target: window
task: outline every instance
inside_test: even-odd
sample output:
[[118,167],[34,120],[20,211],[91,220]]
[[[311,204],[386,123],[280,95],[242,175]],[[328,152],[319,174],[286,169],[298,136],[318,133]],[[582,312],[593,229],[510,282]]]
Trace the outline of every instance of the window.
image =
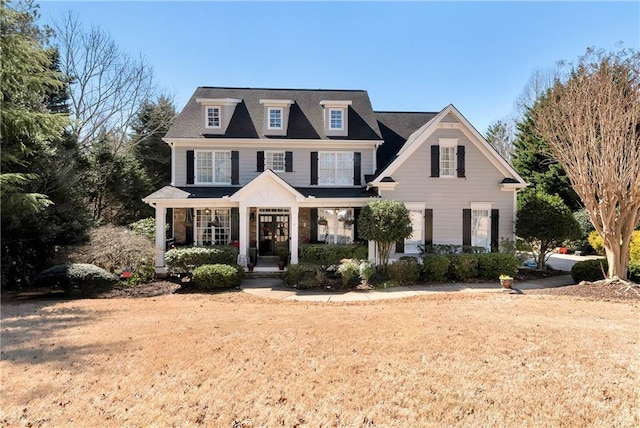
[[440,177],[455,177],[456,173],[456,145],[442,144],[440,146]]
[[353,152],[318,152],[318,184],[322,185],[331,184],[348,185],[353,184]]
[[196,212],[196,245],[226,245],[230,242],[231,230],[231,218],[229,209],[218,209],[214,210],[208,209],[198,209]]
[[420,253],[418,246],[423,243],[423,210],[410,210],[410,216],[412,224],[412,232],[411,236],[405,239],[404,253]]
[[231,184],[231,152],[227,151],[197,151],[195,155],[196,159],[196,184]]
[[342,130],[344,129],[343,122],[343,110],[341,109],[330,109],[329,115],[330,119],[330,124],[329,129],[332,130]]
[[206,107],[206,128],[220,128],[220,107]]
[[331,208],[329,209],[318,209],[318,242],[323,242],[329,244],[348,244],[353,242],[354,236],[354,225],[355,221],[353,208]]
[[490,247],[490,207],[485,208],[483,207],[478,207],[479,209],[472,207],[471,216],[471,245],[474,246],[483,247],[489,249]]
[[282,129],[282,112],[283,112],[282,108],[268,108],[268,129]]
[[265,151],[266,163],[266,167],[271,170],[275,172],[285,172],[286,161],[285,158],[285,152],[269,151]]

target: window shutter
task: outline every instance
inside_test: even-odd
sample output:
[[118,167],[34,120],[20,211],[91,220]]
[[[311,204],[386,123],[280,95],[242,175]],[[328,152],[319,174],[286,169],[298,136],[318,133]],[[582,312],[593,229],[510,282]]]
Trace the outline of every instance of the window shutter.
[[439,145],[432,145],[431,148],[431,177],[439,177],[440,150]]
[[189,245],[193,244],[194,240],[194,229],[193,225],[195,216],[194,215],[194,208],[187,208],[186,218],[185,223],[185,244]]
[[195,172],[194,174],[195,168],[195,161],[194,150],[188,150],[186,153],[187,158],[186,163],[187,161],[186,168],[186,184],[194,184]]
[[499,252],[499,209],[492,209],[491,212],[491,252]]
[[354,164],[354,185],[361,185],[361,153],[359,152],[354,152],[354,158],[353,156]]
[[400,241],[397,241],[396,243],[396,247],[395,252],[398,253],[404,253],[404,240]]
[[231,173],[231,185],[235,185],[239,184],[239,152],[237,151],[232,151],[231,154],[231,160],[232,164]]
[[231,229],[231,241],[239,241],[239,208],[235,207],[231,209],[230,213]]
[[463,209],[463,226],[462,230],[463,234],[462,245],[465,246],[471,246],[471,209]]
[[318,236],[318,223],[317,225],[318,217],[318,209],[316,208],[311,208],[310,211],[310,242],[313,243],[317,242]]
[[317,185],[318,183],[318,152],[311,152],[311,180],[310,184],[313,185]]
[[433,245],[433,209],[425,209],[424,214],[424,229],[425,243],[424,241],[425,246],[429,246]]
[[293,172],[293,152],[291,151],[286,151],[285,154],[285,172]]
[[460,144],[457,148],[457,177],[462,178],[466,177],[465,176],[465,146],[461,145]]
[[358,226],[357,228],[358,220],[359,216],[361,212],[361,208],[354,208],[354,218],[353,231],[354,241],[363,241],[363,240],[359,235]]
[[265,168],[265,152],[263,151],[258,151],[257,154],[257,171],[259,172],[263,172]]

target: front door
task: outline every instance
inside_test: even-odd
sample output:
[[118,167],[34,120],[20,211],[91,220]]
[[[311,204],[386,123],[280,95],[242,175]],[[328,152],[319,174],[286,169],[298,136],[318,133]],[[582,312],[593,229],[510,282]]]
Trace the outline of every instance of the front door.
[[288,249],[289,245],[289,221],[290,219],[288,214],[260,214],[258,223],[259,245],[259,256],[278,256],[281,249]]

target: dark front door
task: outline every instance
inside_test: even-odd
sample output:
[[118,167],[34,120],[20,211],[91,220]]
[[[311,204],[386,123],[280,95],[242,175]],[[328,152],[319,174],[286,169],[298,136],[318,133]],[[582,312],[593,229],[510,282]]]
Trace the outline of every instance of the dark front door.
[[258,226],[259,232],[259,255],[264,256],[279,255],[279,249],[288,249],[289,231],[289,215],[281,214],[260,214]]

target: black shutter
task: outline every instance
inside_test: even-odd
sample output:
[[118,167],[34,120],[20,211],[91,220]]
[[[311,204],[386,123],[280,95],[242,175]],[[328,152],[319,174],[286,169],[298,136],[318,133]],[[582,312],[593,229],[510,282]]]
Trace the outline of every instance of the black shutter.
[[462,178],[466,177],[465,176],[465,146],[461,145],[460,144],[457,148],[457,177]]
[[194,150],[187,150],[186,154],[187,156],[186,163],[187,161],[186,168],[186,184],[194,184],[194,180],[195,176],[194,169],[195,164],[194,160],[195,158],[194,154]]
[[424,238],[425,236],[424,242],[425,246],[429,246],[433,245],[433,209],[425,209],[424,214]]
[[316,243],[318,238],[318,223],[317,225],[318,217],[318,209],[316,208],[311,208],[310,211],[310,242],[312,243]]
[[354,185],[361,185],[361,153],[359,152],[354,152]]
[[404,253],[404,240],[400,241],[397,241],[396,244],[396,248],[395,252],[398,253]]
[[440,176],[439,172],[440,150],[439,145],[432,145],[431,148],[431,177],[438,177]]
[[471,209],[463,209],[463,227],[462,229],[463,239],[462,246],[471,246]]
[[239,184],[239,152],[237,151],[232,151],[231,154],[231,161],[232,165],[231,172],[231,185],[235,185]]
[[354,208],[354,216],[353,233],[354,241],[363,241],[363,240],[359,235],[358,226],[357,228],[358,220],[359,216],[361,212],[361,208]]
[[231,241],[239,241],[239,208],[235,207],[231,209],[231,219],[230,217],[231,223]]
[[285,154],[285,172],[293,172],[293,152],[291,151],[286,151]]
[[491,252],[499,252],[499,209],[492,209],[491,212]]
[[311,180],[310,184],[313,185],[317,185],[318,183],[318,152],[311,152]]
[[258,151],[257,154],[257,171],[259,172],[263,172],[265,167],[265,155],[264,151]]

